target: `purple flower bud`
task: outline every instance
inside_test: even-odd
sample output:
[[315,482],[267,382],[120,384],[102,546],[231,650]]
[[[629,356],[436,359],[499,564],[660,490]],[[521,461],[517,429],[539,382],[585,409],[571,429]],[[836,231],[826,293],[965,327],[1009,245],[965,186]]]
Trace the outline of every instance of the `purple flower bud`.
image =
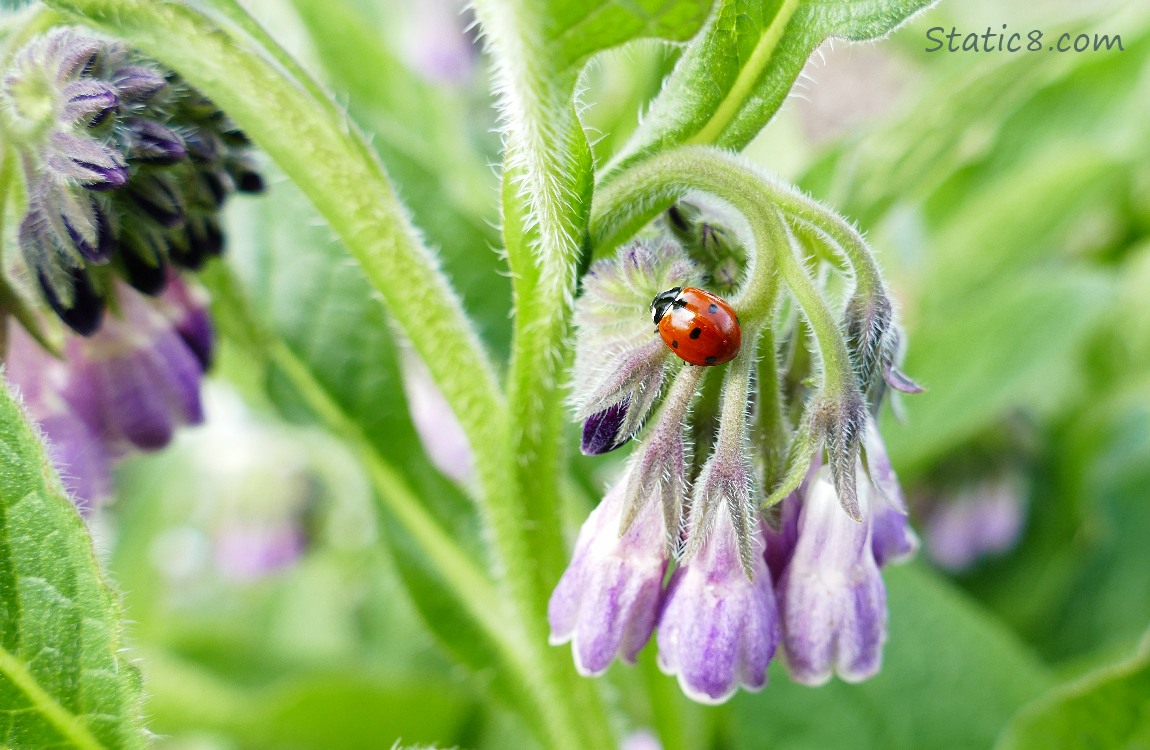
[[809,487],[799,515],[797,540],[793,554],[778,583],[783,639],[789,672],[795,681],[813,686],[827,682],[834,672],[848,682],[858,682],[876,674],[880,667],[882,646],[886,635],[886,607],[885,588],[871,546],[871,490],[865,482],[859,485],[858,508],[863,520],[858,522],[844,513],[828,468],[821,468]]
[[576,305],[575,318],[577,329],[576,358],[572,381],[572,402],[577,420],[584,421],[596,417],[588,431],[588,437],[602,436],[594,446],[605,450],[624,444],[640,429],[658,397],[671,352],[652,330],[648,309],[653,296],[678,284],[694,281],[694,268],[680,247],[672,243],[656,246],[649,243],[635,243],[625,248],[616,258],[595,262],[584,278],[583,293]]
[[85,79],[68,84],[64,89],[64,103],[63,119],[70,123],[83,125],[89,128],[99,127],[118,111],[120,103],[119,98],[111,87],[99,81]]
[[599,455],[615,450],[626,443],[627,439],[619,440],[619,428],[624,424],[630,402],[630,394],[622,401],[612,405],[601,411],[591,415],[585,421],[582,433],[581,452],[585,455]]
[[46,177],[33,185],[30,191],[29,208],[26,220],[45,236],[41,241],[43,246],[38,252],[46,255],[38,263],[58,262],[46,248],[53,247],[57,253],[63,251],[59,260],[78,266],[84,261],[100,264],[107,263],[118,245],[113,224],[102,199],[74,185]]
[[182,191],[169,174],[154,170],[148,170],[136,174],[128,188],[128,194],[135,205],[148,217],[162,227],[171,228],[182,226],[186,218],[186,209]]
[[305,550],[307,539],[304,529],[286,519],[266,519],[233,522],[218,532],[216,538],[216,561],[219,568],[231,578],[243,581],[257,580],[286,567],[298,560]]
[[224,236],[215,215],[197,215],[188,222],[187,231],[189,240],[196,253],[206,256],[218,256],[222,254],[224,247]]
[[443,474],[458,483],[465,484],[473,480],[475,471],[474,455],[467,437],[447,400],[436,384],[430,372],[419,356],[409,349],[405,349],[401,362],[404,389],[413,425],[430,460]]
[[48,167],[61,177],[76,181],[88,189],[100,192],[114,190],[122,187],[129,181],[126,163],[118,151],[102,144],[88,136],[61,132],[52,134],[47,161]]
[[245,164],[240,163],[235,165],[230,166],[228,171],[238,191],[249,194],[258,194],[264,192],[265,188],[264,180],[259,172]]
[[95,290],[87,273],[83,268],[70,268],[63,271],[61,284],[51,282],[42,269],[37,271],[37,279],[49,305],[61,320],[81,336],[91,336],[100,328],[104,311],[104,300]]
[[941,567],[949,571],[958,572],[969,568],[981,558],[1010,551],[1017,542],[1025,523],[1025,506],[1023,490],[1019,478],[1010,474],[981,480],[963,489],[953,497],[937,502],[930,512],[925,526],[926,544],[930,558]]
[[866,453],[866,467],[872,484],[877,491],[877,496],[873,495],[872,549],[877,563],[880,567],[892,562],[900,562],[910,559],[918,551],[919,543],[917,536],[910,527],[905,499],[897,477],[892,467],[883,442],[873,421],[869,419],[864,434],[863,441]]
[[180,136],[173,130],[152,120],[139,117],[129,117],[124,122],[124,129],[122,133],[124,151],[128,159],[145,164],[162,165],[172,165],[182,160],[188,155],[184,143]]
[[124,226],[121,231],[120,244],[121,248],[120,259],[127,283],[141,293],[150,296],[156,296],[164,290],[168,282],[169,272],[167,261],[167,244],[161,231],[148,227]]
[[674,573],[659,620],[658,643],[658,664],[664,672],[677,676],[681,688],[688,697],[703,703],[722,703],[741,686],[751,690],[761,689],[766,683],[768,666],[780,639],[779,621],[771,578],[761,551],[764,540],[760,529],[754,536],[755,551],[749,577],[740,558],[740,546],[731,512],[725,505],[718,509],[710,532],[696,555]]
[[210,301],[207,293],[203,287],[193,281],[171,273],[164,294],[155,302],[159,310],[167,316],[177,333],[197,359],[205,372],[209,369],[213,359],[214,345],[214,329],[209,310]]
[[625,476],[609,492],[583,525],[577,540],[574,556],[551,597],[548,613],[551,630],[550,642],[555,646],[571,641],[576,669],[587,676],[602,674],[617,656],[631,663],[652,634],[662,599],[662,583],[668,560],[665,550],[665,536],[659,510],[653,502],[646,503],[626,532],[619,536],[620,519],[624,509],[626,480]]
[[112,76],[112,81],[119,95],[125,102],[138,103],[146,102],[166,88],[168,84],[166,78],[157,71],[143,66],[126,66],[115,71]]
[[97,66],[104,46],[99,40],[81,35],[69,29],[63,29],[51,33],[44,41],[44,60],[57,60],[56,80],[61,83],[92,74]]

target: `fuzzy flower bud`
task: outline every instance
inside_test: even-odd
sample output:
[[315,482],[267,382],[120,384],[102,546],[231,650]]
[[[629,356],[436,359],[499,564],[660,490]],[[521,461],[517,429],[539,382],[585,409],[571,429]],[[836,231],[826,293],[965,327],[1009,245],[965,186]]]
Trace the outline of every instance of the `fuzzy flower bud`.
[[694,268],[679,246],[673,243],[656,244],[636,242],[624,250],[618,258],[595,262],[584,278],[583,294],[576,305],[575,320],[577,331],[576,358],[572,383],[572,400],[576,418],[584,423],[583,453],[590,455],[610,451],[628,442],[641,427],[658,397],[670,353],[658,337],[652,337],[650,320],[644,314],[654,296],[671,287],[687,283],[693,278]]

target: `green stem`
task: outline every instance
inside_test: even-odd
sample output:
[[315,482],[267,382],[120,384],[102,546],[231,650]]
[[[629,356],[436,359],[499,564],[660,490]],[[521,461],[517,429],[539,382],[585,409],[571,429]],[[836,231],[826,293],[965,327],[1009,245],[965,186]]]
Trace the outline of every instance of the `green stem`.
[[[545,19],[534,5],[504,0],[479,0],[475,6],[495,59],[507,136],[503,191],[503,234],[512,277],[516,319],[507,388],[509,409],[509,459],[513,461],[514,483],[506,488],[501,501],[519,517],[519,527],[510,531],[515,549],[513,591],[525,620],[532,626],[530,637],[541,646],[546,640],[546,615],[549,598],[567,560],[559,507],[564,417],[561,376],[566,366],[578,260],[582,253],[591,188],[590,151],[573,107],[573,74],[553,69],[542,39]],[[607,718],[594,684],[577,676],[566,650],[548,649],[539,662],[541,676],[551,693],[553,705],[548,717],[553,726],[551,742],[555,747],[606,747],[613,744]]]
[[772,179],[750,163],[730,153],[709,147],[689,146],[657,154],[618,175],[596,198],[591,221],[591,237],[596,246],[615,247],[640,229],[673,202],[694,191],[705,192],[727,203],[748,220],[757,255],[746,285],[736,301],[748,327],[754,327],[772,314],[775,301],[767,292],[773,280],[762,249],[770,248],[779,274],[787,284],[811,326],[822,357],[826,386],[831,393],[854,388],[853,370],[847,347],[835,318],[793,252],[793,237],[785,230],[776,202],[791,196],[795,194],[778,186]]
[[507,477],[483,468],[500,465],[500,446],[504,444],[504,403],[491,362],[432,254],[423,246],[390,185],[379,162],[362,137],[330,100],[309,96],[310,86],[290,79],[235,29],[219,29],[206,17],[186,5],[145,0],[49,0],[54,7],[72,13],[170,65],[223,108],[260,145],[301,188],[341,238],[401,328],[418,349],[470,438],[487,494],[503,490]]

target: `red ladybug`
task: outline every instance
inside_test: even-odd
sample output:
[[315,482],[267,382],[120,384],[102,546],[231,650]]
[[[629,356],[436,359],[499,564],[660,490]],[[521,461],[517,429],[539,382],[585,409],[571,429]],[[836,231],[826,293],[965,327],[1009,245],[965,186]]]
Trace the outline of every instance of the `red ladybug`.
[[676,287],[656,295],[652,303],[651,309],[658,333],[677,356],[692,365],[703,366],[723,364],[735,358],[741,346],[741,331],[737,315],[729,303],[712,293],[693,287]]

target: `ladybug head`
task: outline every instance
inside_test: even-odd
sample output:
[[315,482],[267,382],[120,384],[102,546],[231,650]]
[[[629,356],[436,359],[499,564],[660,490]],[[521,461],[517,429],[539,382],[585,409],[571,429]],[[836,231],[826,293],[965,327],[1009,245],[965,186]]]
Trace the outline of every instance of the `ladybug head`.
[[653,320],[656,326],[674,304],[682,289],[681,287],[675,287],[657,295],[652,302],[650,308],[653,316]]

